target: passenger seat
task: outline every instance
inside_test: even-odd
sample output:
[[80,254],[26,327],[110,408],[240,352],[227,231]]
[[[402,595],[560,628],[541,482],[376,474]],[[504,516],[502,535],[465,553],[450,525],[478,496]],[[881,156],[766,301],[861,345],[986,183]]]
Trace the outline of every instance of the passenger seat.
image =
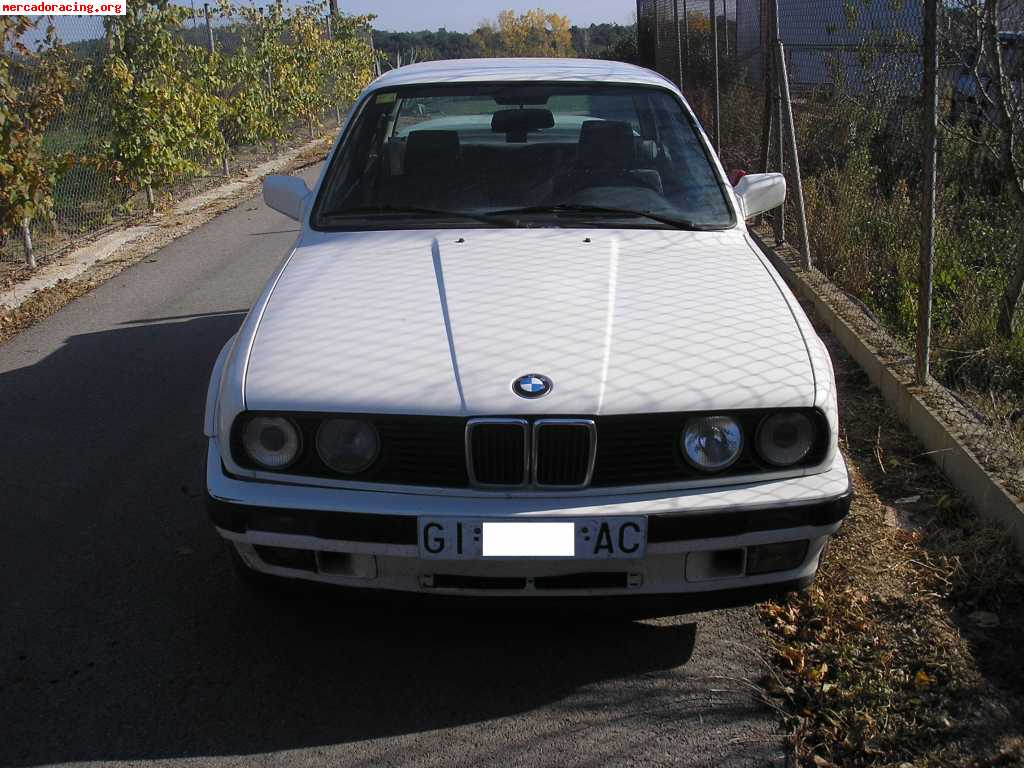
[[563,199],[587,187],[616,186],[640,186],[649,188],[663,195],[663,187],[660,175],[656,170],[636,168],[636,144],[632,128],[628,123],[619,121],[589,120],[582,123],[575,168],[561,177],[556,183],[556,192]]

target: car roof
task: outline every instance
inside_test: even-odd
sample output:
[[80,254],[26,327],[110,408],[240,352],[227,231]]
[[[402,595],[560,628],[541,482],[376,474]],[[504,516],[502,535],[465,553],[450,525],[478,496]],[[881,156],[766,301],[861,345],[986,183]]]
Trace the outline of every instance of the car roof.
[[472,82],[608,82],[662,87],[677,90],[672,82],[652,70],[616,61],[568,58],[479,58],[432,61],[405,66],[388,71],[373,82],[369,88],[375,90],[417,84]]

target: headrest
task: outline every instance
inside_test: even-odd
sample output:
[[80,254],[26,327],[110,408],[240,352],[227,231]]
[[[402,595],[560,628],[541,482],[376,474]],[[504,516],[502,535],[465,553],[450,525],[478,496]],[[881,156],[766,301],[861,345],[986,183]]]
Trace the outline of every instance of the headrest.
[[578,151],[578,166],[585,169],[605,169],[626,170],[634,168],[635,148],[633,131],[629,123],[617,121],[589,120],[582,123]]
[[404,161],[404,170],[406,175],[438,175],[451,170],[452,166],[458,162],[460,157],[460,147],[458,133],[454,131],[432,130],[417,130],[409,133],[406,143],[406,149]]
[[523,133],[554,127],[554,120],[552,112],[548,109],[532,108],[524,108],[516,109],[501,110],[494,113],[491,122],[491,128],[493,132],[502,133]]

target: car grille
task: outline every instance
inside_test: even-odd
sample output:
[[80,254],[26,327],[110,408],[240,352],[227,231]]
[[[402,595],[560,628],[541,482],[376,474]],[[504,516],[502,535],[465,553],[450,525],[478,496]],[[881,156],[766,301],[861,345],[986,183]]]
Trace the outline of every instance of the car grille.
[[467,465],[470,470],[470,482],[479,485],[523,486],[528,482],[527,467],[528,423],[521,419],[502,420],[471,420],[467,425]]
[[582,419],[540,419],[531,424],[525,419],[471,419],[467,424],[466,446],[470,483],[474,485],[516,487],[531,485],[546,487],[584,487],[589,481],[596,447],[594,421]]
[[596,447],[596,438],[594,422],[589,420],[566,421],[540,420],[534,424],[533,455],[533,480],[536,485],[548,487],[586,486],[590,479]]
[[[367,471],[343,479],[372,483],[455,488],[547,488],[614,487],[676,482],[701,478],[752,475],[774,469],[762,463],[754,451],[754,435],[765,410],[732,411],[742,425],[746,439],[740,458],[725,471],[708,476],[690,467],[681,455],[678,439],[689,414],[679,413],[523,418],[499,417],[476,418],[362,414],[285,414],[299,426],[306,449],[295,463],[279,473],[312,477],[343,478],[321,462],[314,447],[318,424],[327,417],[349,416],[372,421],[381,438],[379,459]],[[799,466],[814,466],[821,463],[828,446],[828,424],[823,414],[815,409],[804,409],[818,425],[818,440]],[[251,466],[240,444],[241,417],[232,432],[232,452],[240,466]]]

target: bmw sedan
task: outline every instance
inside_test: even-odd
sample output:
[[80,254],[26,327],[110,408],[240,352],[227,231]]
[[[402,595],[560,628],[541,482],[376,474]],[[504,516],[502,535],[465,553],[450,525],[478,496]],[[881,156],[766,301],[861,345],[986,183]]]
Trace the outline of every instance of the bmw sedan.
[[243,575],[422,593],[536,597],[669,595],[696,598],[704,607],[746,602],[812,582],[825,544],[849,511],[850,481],[839,449],[835,379],[828,354],[795,298],[747,232],[745,220],[783,204],[786,182],[779,174],[750,174],[732,186],[694,114],[675,85],[649,70],[609,61],[494,59],[432,62],[392,70],[368,86],[355,105],[312,190],[296,177],[267,177],[263,194],[268,205],[299,222],[300,234],[215,364],[208,392],[205,424],[210,517]]

